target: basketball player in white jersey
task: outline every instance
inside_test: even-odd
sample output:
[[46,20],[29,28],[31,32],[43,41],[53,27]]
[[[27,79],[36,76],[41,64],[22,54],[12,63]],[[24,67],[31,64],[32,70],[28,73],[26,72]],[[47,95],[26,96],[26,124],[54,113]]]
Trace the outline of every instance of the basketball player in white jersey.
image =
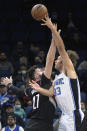
[[[53,83],[53,87],[48,90],[41,88],[36,82],[32,81],[31,86],[41,93],[47,96],[52,96],[54,95],[58,106],[61,110],[62,111],[62,115],[61,117],[59,126],[58,131],[79,131],[82,121],[84,117],[84,116],[81,110],[80,99],[80,90],[78,78],[71,60],[68,55],[67,51],[65,49],[63,41],[56,29],[51,21],[51,19],[47,17],[46,16],[44,20],[41,21],[45,22],[41,25],[46,25],[51,31],[53,35],[53,37],[59,53],[60,55],[55,62],[55,67],[60,73],[60,74],[55,76],[55,79]],[[49,64],[49,69],[51,68]]]

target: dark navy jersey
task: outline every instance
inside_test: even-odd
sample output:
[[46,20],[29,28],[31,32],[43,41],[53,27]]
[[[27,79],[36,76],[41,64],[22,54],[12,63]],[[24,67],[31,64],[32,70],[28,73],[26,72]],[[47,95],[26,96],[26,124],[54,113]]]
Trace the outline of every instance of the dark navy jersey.
[[[10,86],[10,88],[8,87],[11,91],[12,89],[12,92],[18,96],[20,96],[22,98],[26,95],[30,98],[32,99],[32,108],[33,106],[32,110],[29,115],[31,118],[32,119],[38,119],[46,121],[44,122],[48,122],[52,123],[53,121],[54,114],[55,112],[56,104],[53,98],[46,96],[42,95],[31,87],[26,87],[26,90],[23,90],[12,85],[8,85]],[[51,82],[49,78],[48,80],[44,74],[43,74],[41,79],[42,80],[38,81],[39,85],[43,88],[48,89],[51,87]]]
[[[42,95],[38,92],[32,88],[30,87],[29,86],[26,90],[26,94],[30,97],[32,98],[32,105],[33,107],[32,114],[31,118],[37,119],[41,119],[45,121],[52,122],[53,120],[55,109],[56,104],[55,103],[54,99],[50,97],[50,98],[47,96]],[[51,85],[51,81],[45,77],[45,75],[43,74],[41,79],[42,80],[38,82],[41,87],[47,89],[49,89]]]

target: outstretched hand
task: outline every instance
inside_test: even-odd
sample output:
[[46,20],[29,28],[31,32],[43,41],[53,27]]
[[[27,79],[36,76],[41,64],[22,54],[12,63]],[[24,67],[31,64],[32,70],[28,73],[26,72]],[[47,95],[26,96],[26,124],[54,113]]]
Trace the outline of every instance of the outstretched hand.
[[1,80],[1,84],[7,86],[8,84],[13,82],[12,77],[11,75],[10,78],[6,77]]
[[55,27],[52,22],[51,20],[52,19],[48,17],[50,16],[45,16],[45,18],[41,20],[45,23],[40,24],[46,26],[51,29],[54,28],[55,28]]
[[32,82],[29,82],[29,85],[36,90],[39,91],[41,87],[38,85],[40,84],[38,84],[34,81],[32,79]]
[[[57,32],[57,24],[53,23],[52,24],[51,18],[48,17],[50,16],[45,16],[45,18],[41,20],[45,23],[43,23],[40,25],[46,26],[50,29],[53,30],[51,29],[55,29]],[[59,36],[61,32],[61,29],[58,30]]]

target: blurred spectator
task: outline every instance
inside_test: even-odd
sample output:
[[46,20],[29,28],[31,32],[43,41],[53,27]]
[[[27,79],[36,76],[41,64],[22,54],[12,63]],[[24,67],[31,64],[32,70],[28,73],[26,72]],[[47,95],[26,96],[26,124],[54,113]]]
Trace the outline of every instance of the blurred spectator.
[[31,101],[28,97],[27,106],[25,110],[27,116],[27,118],[29,113],[32,109],[32,99]]
[[23,56],[19,58],[19,62],[21,66],[22,65],[28,66],[28,62],[27,57]]
[[[6,109],[4,113],[2,114],[1,119],[2,127],[6,126],[7,124],[7,117],[9,114],[13,114],[14,112],[14,107],[12,105],[8,105],[7,107],[6,105]],[[17,124],[22,126],[22,127],[26,126],[24,124],[24,122],[20,116],[16,114],[14,114],[16,118],[16,122]]]
[[27,123],[28,125],[29,121],[31,118],[30,118],[32,114],[32,99],[31,101],[28,97],[27,106],[25,109],[26,116],[26,120],[25,123],[27,127]]
[[87,70],[87,60],[86,62],[85,60],[81,62],[78,67],[78,70]]
[[7,105],[11,105],[14,106],[15,98],[16,100],[17,96],[13,94],[12,90],[8,90],[8,94],[9,100],[8,99]]
[[22,41],[18,41],[16,44],[15,49],[16,49],[16,53],[14,49],[14,55],[16,55],[17,57],[17,54],[19,58],[22,56],[27,56],[27,49],[25,45]]
[[45,52],[43,51],[39,51],[38,55],[36,56],[34,60],[36,66],[37,65],[40,67],[44,67],[45,61],[44,57],[45,59]]
[[43,61],[40,56],[36,56],[34,60],[36,66],[37,65],[39,67],[43,67],[44,65],[43,66]]
[[3,129],[2,127],[2,131],[24,131],[24,130],[21,126],[16,124],[16,118],[14,114],[9,114],[7,118],[7,124]]
[[40,58],[41,56],[42,61],[44,61],[45,57],[45,52],[44,51],[40,51],[38,55]]
[[0,108],[1,108],[3,104],[7,103],[9,99],[7,91],[7,87],[4,85],[0,84]]
[[87,61],[82,61],[78,67],[78,73],[80,81],[81,89],[82,92],[86,92],[87,95]]
[[1,53],[0,54],[0,77],[8,77],[14,73],[14,69],[12,63],[7,60],[7,57],[5,53],[3,52]]
[[14,106],[14,102],[16,98],[16,94],[15,96],[11,90],[10,90],[7,92],[8,89],[7,88],[5,85],[0,85],[0,94],[1,92],[0,97],[0,107],[3,113],[4,111],[6,106],[10,105]]
[[19,60],[19,67],[23,65],[26,69],[30,67],[31,65],[29,58],[30,54],[26,57],[27,56],[24,56],[20,57]]
[[35,64],[34,59],[38,54],[40,50],[40,47],[36,45],[35,46],[32,42],[30,45],[29,54],[29,58],[31,65],[34,65]]
[[19,115],[24,121],[26,116],[24,109],[21,107],[21,103],[19,99],[15,100],[14,113],[15,114]]
[[68,30],[75,30],[76,28],[76,27],[72,19],[72,13],[70,12],[69,11],[68,16],[69,21],[67,26]]
[[22,77],[22,81],[25,81],[26,77],[27,70],[27,66],[22,64],[23,65],[20,65],[18,72],[19,75],[20,73]]
[[7,87],[4,85],[0,85],[0,94],[1,92],[0,97],[0,112],[1,118],[0,119],[2,123],[2,127],[4,122],[2,122],[2,118],[4,120],[3,114],[5,114],[6,107],[9,105],[14,105],[14,101],[12,100],[14,100],[12,96],[9,95],[9,93],[7,93]]
[[12,61],[15,68],[18,68],[20,64],[19,60],[21,56],[22,58],[24,55],[24,57],[28,56],[28,49],[25,44],[21,41],[19,41],[15,44],[17,45],[13,48],[12,55]]
[[24,87],[25,88],[26,81],[27,67],[27,66],[23,64],[19,66],[19,68],[15,73],[14,77],[14,81],[15,85],[19,88]]
[[79,59],[79,56],[77,52],[72,50],[67,50],[67,52],[69,56],[70,57],[72,62],[74,65],[75,68]]
[[38,55],[39,51],[40,51],[40,47],[32,43],[31,42],[30,49],[30,50],[35,56]]
[[68,17],[69,21],[67,27],[67,31],[65,32],[66,40],[66,47],[69,49],[70,48],[75,50],[76,49],[79,47],[81,47],[81,49],[85,46],[87,39],[86,40],[86,35],[83,33],[79,31],[79,30],[75,25],[73,21],[72,14],[73,13],[69,12]]

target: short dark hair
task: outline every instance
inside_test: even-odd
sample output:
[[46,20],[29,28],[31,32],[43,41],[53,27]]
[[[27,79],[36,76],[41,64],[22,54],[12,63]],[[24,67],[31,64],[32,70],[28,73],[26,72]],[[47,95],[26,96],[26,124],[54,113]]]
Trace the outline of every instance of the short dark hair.
[[12,104],[8,104],[7,106],[6,104],[6,109],[13,108],[13,105]]
[[7,119],[10,118],[14,118],[12,119],[16,120],[16,117],[14,113],[10,113],[7,115]]
[[33,65],[32,68],[31,66],[27,72],[27,76],[28,82],[30,80],[31,81],[36,79],[34,78],[35,70],[39,67],[37,65]]

